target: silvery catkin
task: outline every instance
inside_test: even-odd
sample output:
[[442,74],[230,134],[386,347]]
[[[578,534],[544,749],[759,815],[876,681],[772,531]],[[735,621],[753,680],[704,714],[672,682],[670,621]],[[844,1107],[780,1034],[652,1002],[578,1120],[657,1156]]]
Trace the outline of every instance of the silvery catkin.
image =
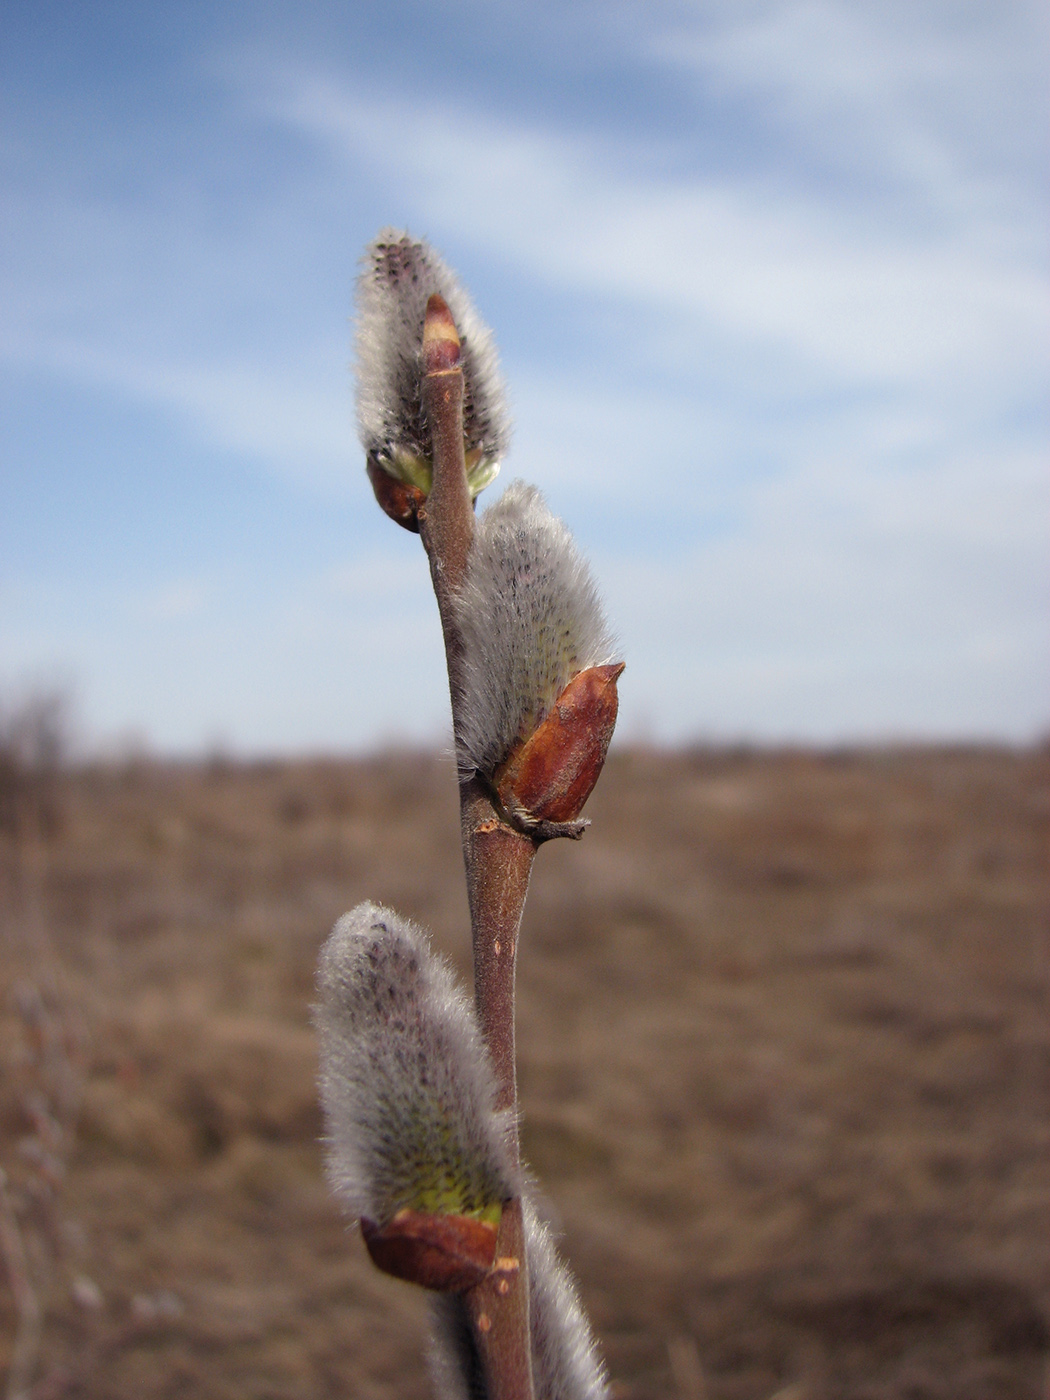
[[578,672],[615,661],[617,648],[608,628],[594,578],[563,522],[551,513],[538,489],[516,480],[478,520],[467,564],[467,575],[455,601],[457,623],[462,641],[460,713],[456,733],[457,757],[464,776],[476,771],[490,778],[509,752],[547,717],[561,691]]
[[518,1192],[519,1177],[508,1142],[508,1114],[494,1109],[495,1085],[491,1067],[470,1006],[445,964],[431,952],[424,932],[391,910],[366,901],[339,919],[321,953],[318,977],[320,1003],[314,1013],[320,1039],[320,1091],[325,1114],[328,1172],[332,1187],[349,1213],[384,1225],[402,1208],[469,1215],[490,1209]]
[[473,495],[492,479],[508,447],[510,432],[503,383],[493,337],[478,315],[469,296],[439,255],[426,242],[394,229],[384,229],[366,250],[357,287],[357,414],[360,438],[366,452],[391,474],[429,490],[431,436],[422,403],[422,335],[427,302],[432,293],[442,295],[450,310],[461,339],[460,361],[464,377],[464,436]]

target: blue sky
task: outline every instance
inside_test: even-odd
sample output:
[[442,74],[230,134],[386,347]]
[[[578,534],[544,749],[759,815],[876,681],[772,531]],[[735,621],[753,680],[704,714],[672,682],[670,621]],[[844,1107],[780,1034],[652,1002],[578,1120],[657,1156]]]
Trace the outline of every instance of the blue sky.
[[517,474],[538,483],[590,555],[625,650],[622,738],[841,742],[905,737],[1030,739],[1050,728],[1045,139],[1046,32],[1040,5],[1003,2],[626,3],[110,4],[7,0],[0,22],[0,358],[0,702],[37,685],[70,685],[86,745],[146,742],[163,752],[336,750],[447,737],[447,701],[435,610],[419,542],[386,521],[372,502],[354,429],[350,321],[356,264],[366,242],[389,223],[429,237],[465,281],[499,342],[517,430],[494,494]]

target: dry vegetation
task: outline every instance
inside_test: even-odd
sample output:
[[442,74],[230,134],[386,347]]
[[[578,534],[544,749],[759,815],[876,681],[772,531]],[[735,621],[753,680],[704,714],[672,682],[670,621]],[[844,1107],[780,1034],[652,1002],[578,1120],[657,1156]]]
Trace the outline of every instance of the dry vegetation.
[[[1050,807],[1047,752],[917,750],[871,753],[618,753],[589,807],[595,825],[580,846],[548,846],[538,859],[520,952],[519,1037],[525,1149],[549,1196],[622,1400],[819,1400],[823,1397],[1040,1397],[1048,1340],[1047,830]],[[339,912],[368,895],[423,921],[464,973],[470,964],[451,768],[425,755],[394,755],[361,762],[173,766],[145,763],[40,776],[36,788],[1,772],[0,1162],[6,1173],[6,1263],[23,1246],[25,1281],[46,1310],[33,1399],[423,1397],[423,1298],[377,1273],[335,1212],[322,1181],[309,1009],[317,946]],[[0,1371],[10,1363],[18,1300],[0,1274]]]

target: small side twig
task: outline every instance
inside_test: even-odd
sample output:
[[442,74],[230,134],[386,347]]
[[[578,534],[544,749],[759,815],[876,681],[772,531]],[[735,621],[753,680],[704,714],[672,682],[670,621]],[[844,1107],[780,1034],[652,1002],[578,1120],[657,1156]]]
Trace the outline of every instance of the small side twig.
[[9,1090],[31,1130],[18,1141],[17,1155],[8,1163],[10,1174],[0,1166],[0,1252],[15,1305],[16,1326],[5,1389],[6,1400],[24,1400],[43,1383],[33,1381],[42,1365],[47,1315],[56,1267],[67,1265],[71,1240],[61,1213],[61,1192],[75,1135],[83,1078],[84,1026],[63,962],[51,938],[46,902],[50,842],[63,821],[58,778],[62,748],[62,698],[46,697],[27,703],[19,714],[0,723],[0,825],[13,844],[14,889],[21,913],[4,932],[5,971],[11,976],[10,999],[20,1021],[21,1052],[1,1069],[8,1072]]
[[7,1185],[6,1173],[0,1167],[0,1245],[14,1299],[18,1321],[6,1388],[6,1400],[26,1400],[38,1362],[43,1324],[43,1310],[31,1280],[23,1235]]
[[591,823],[587,818],[564,821],[553,821],[520,814],[504,805],[494,784],[478,772],[476,779],[501,820],[511,828],[529,837],[538,845],[552,839],[565,838],[575,840],[580,840]]

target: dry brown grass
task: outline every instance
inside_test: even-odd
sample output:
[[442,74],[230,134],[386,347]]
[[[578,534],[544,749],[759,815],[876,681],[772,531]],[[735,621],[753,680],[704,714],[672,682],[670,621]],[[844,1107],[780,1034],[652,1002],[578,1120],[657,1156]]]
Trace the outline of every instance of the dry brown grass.
[[[545,847],[538,858],[520,951],[519,1042],[525,1149],[551,1201],[622,1400],[927,1397],[1041,1397],[1048,1340],[1047,830],[1050,807],[1047,752],[917,750],[860,754],[615,754],[589,808],[595,826],[581,844]],[[36,1399],[423,1397],[423,1301],[411,1288],[376,1274],[334,1210],[322,1181],[309,1010],[317,946],[339,912],[369,896],[422,920],[466,975],[468,944],[452,771],[427,755],[395,755],[364,762],[128,767],[74,772],[57,781],[51,825],[32,840],[11,824],[0,836],[4,968],[0,990],[0,1150],[47,1315]],[[30,985],[61,1026],[82,1018],[87,1044],[78,1127],[63,1180],[46,1185],[31,1104],[56,1093],[23,1001]],[[0,1369],[8,1361],[15,1315],[8,1289],[0,1287]]]

